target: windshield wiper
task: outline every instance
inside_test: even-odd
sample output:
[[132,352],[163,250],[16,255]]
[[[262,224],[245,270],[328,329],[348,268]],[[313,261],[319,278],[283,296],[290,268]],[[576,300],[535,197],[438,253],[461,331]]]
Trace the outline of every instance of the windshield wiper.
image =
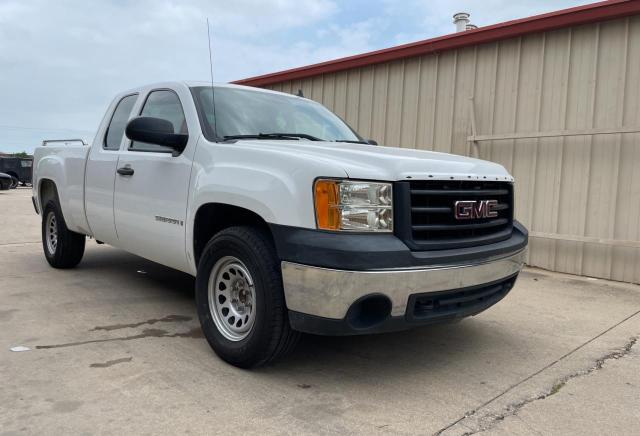
[[270,137],[286,137],[301,138],[313,141],[321,141],[323,140],[319,138],[308,134],[300,133],[268,133],[262,134],[262,133],[259,135],[266,135]]
[[358,144],[369,144],[368,142],[359,140],[353,140],[342,139],[338,139],[333,141],[334,142],[351,143]]
[[259,134],[237,135],[230,135],[224,136],[224,140],[241,139],[283,139],[281,140],[293,139],[297,140],[301,139],[305,139],[313,141],[321,141],[321,139],[308,134],[298,133],[257,133]]

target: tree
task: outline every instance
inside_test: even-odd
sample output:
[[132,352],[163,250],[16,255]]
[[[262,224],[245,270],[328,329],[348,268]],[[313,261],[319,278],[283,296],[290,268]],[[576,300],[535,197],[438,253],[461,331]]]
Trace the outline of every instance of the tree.
[[24,151],[16,153],[15,153],[11,156],[15,157],[24,158],[28,158],[32,156],[30,155]]

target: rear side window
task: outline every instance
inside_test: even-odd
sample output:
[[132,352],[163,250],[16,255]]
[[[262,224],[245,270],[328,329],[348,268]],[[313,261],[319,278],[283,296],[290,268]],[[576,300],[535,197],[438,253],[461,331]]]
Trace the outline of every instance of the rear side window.
[[124,97],[120,100],[114,112],[106,133],[103,148],[106,150],[119,150],[124,133],[134,105],[139,95],[135,94]]
[[[145,103],[140,116],[158,118],[166,120],[172,123],[175,133],[188,134],[184,112],[178,96],[175,92],[168,90],[158,90],[150,93]],[[172,148],[164,146],[139,142],[133,142],[128,150],[137,151],[160,152],[173,152]]]

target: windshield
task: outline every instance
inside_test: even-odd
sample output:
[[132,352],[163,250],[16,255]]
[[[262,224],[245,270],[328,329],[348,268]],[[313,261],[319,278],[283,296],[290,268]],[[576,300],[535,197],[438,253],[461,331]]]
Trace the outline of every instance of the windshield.
[[[212,87],[193,87],[192,90],[206,139],[214,140],[226,137],[253,135],[262,138],[273,138],[276,133],[283,139],[297,139],[302,140],[311,138],[329,141],[361,141],[360,137],[342,120],[323,106],[310,100],[284,95],[233,88],[215,87],[214,100],[212,97]],[[212,110],[212,100],[215,102],[215,111]]]

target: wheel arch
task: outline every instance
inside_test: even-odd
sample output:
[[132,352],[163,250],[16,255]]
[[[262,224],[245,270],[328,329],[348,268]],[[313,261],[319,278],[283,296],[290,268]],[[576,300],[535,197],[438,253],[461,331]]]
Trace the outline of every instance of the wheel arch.
[[40,210],[43,211],[48,201],[52,200],[57,201],[59,205],[60,203],[57,187],[56,183],[52,180],[48,178],[43,178],[38,181],[38,198],[40,205]]
[[196,212],[193,225],[193,236],[191,241],[195,264],[197,266],[204,248],[208,242],[215,234],[224,229],[232,226],[245,225],[257,227],[266,232],[273,243],[273,236],[270,228],[266,220],[256,212],[243,207],[225,203],[211,202],[201,205]]

